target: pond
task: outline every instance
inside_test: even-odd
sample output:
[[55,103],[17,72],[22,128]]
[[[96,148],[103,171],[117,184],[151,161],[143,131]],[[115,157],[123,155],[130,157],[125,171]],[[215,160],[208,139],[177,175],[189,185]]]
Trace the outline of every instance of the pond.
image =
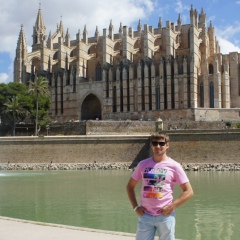
[[[126,185],[131,174],[131,171],[123,170],[83,170],[79,171],[0,171],[0,215],[3,216],[36,221],[92,228],[106,230],[135,233],[137,221],[137,216],[132,209],[126,193]],[[190,240],[213,240],[217,239],[232,240],[238,240],[240,235],[240,220],[239,216],[240,210],[240,197],[238,185],[240,181],[240,172],[215,172],[186,172],[189,178],[193,187],[195,195],[191,200],[176,210],[176,216],[177,220],[176,229],[176,236],[179,239]],[[176,187],[176,195],[180,194],[180,188]],[[136,190],[140,192],[140,185]]]

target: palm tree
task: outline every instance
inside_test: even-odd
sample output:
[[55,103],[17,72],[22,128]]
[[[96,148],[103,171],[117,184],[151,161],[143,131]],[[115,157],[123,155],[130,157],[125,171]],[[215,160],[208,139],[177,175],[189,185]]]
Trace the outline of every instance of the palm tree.
[[35,82],[30,81],[29,84],[29,88],[28,92],[31,94],[36,94],[36,112],[35,129],[35,136],[39,135],[38,134],[38,119],[39,97],[40,95],[45,96],[46,96],[50,97],[50,93],[49,89],[48,82],[44,77],[40,76],[36,78]]
[[12,115],[12,124],[13,128],[12,135],[15,136],[16,122],[19,118],[19,117],[23,117],[27,115],[28,112],[19,101],[19,100],[18,96],[13,96],[12,98],[8,99],[7,99],[6,103],[2,104],[4,105],[6,109],[4,111],[5,113],[10,115],[11,117]]

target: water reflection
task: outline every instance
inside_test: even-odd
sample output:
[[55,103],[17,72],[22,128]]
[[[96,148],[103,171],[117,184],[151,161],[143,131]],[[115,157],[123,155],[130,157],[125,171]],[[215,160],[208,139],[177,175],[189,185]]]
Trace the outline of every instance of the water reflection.
[[179,236],[185,239],[204,240],[222,239],[226,240],[239,239],[240,233],[238,226],[240,222],[238,215],[240,208],[239,204],[240,198],[237,188],[237,184],[240,179],[240,172],[192,172],[188,174],[191,180],[195,194],[194,198],[187,204],[181,208],[178,209],[178,222],[183,219],[190,223],[187,227],[184,226],[185,230],[178,228]]
[[[116,231],[131,232],[135,232],[137,220],[137,216],[133,212],[127,197],[125,189],[126,184],[130,176],[131,172],[127,171],[89,171],[85,170],[83,171],[59,171],[33,172],[29,171],[25,172],[0,172],[0,190],[1,194],[0,203],[0,215],[25,219],[39,221]],[[240,198],[237,184],[240,179],[240,172],[187,172],[194,189],[195,195],[188,203],[177,209],[177,217],[176,234],[177,238],[187,240],[216,240],[214,239],[238,240],[240,235],[240,228],[239,230],[240,219],[238,215],[240,208],[239,204]],[[176,195],[181,193],[178,187]]]

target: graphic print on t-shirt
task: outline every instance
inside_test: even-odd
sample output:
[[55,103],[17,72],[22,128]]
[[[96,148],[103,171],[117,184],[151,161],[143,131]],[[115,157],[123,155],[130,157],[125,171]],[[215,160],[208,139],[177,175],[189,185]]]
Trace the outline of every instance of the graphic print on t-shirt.
[[165,183],[165,181],[167,170],[162,168],[152,168],[148,167],[144,170],[143,179],[143,197],[146,198],[157,198],[159,199],[163,197],[163,187]]

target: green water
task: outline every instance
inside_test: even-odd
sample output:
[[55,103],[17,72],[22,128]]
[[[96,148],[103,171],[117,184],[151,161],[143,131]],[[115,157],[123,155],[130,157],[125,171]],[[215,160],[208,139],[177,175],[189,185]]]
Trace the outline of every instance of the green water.
[[[0,215],[10,217],[45,222],[108,230],[135,233],[137,221],[137,216],[133,211],[126,195],[125,187],[130,176],[131,171],[119,171],[115,170],[111,171],[102,170],[90,171],[85,170],[83,171],[41,171],[43,172],[23,171],[14,172],[10,171],[0,171]],[[177,221],[176,228],[176,237],[179,239],[190,240],[239,240],[240,232],[240,196],[239,192],[240,172],[187,172],[195,193],[194,197],[184,205],[178,208],[176,212]],[[180,189],[176,187],[176,195],[180,193]]]

